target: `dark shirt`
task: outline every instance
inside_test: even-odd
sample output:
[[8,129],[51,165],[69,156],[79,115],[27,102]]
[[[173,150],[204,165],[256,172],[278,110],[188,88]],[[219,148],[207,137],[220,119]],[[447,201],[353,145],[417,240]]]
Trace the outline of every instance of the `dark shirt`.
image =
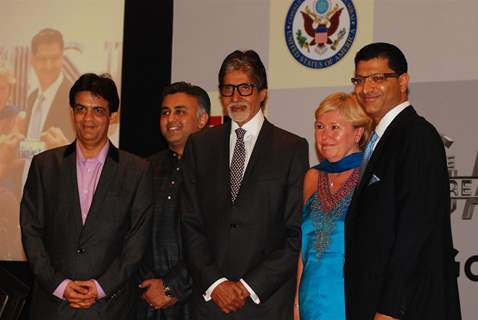
[[154,210],[151,242],[139,272],[140,281],[153,278],[163,279],[164,285],[170,288],[170,292],[179,300],[176,304],[166,309],[155,310],[147,305],[142,298],[139,303],[138,310],[138,319],[171,320],[191,319],[189,303],[189,297],[191,293],[191,279],[183,262],[180,228],[180,218],[178,214],[178,192],[182,183],[181,160],[175,152],[168,149],[160,152],[150,157],[150,161],[153,169],[153,188]]

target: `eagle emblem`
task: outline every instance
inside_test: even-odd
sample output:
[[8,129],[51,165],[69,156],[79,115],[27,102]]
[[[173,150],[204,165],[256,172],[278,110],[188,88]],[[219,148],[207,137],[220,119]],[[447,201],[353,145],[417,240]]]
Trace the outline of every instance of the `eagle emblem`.
[[354,6],[352,1],[326,0],[317,0],[313,1],[299,0],[295,0],[290,8],[286,20],[286,42],[290,52],[301,63],[309,67],[316,68],[323,68],[332,65],[341,59],[351,46],[356,34],[357,24],[357,18]]

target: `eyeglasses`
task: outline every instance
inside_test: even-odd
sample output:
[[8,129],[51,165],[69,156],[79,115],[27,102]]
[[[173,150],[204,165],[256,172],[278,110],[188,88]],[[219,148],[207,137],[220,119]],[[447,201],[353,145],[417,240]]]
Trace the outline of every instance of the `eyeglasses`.
[[359,86],[364,85],[367,79],[371,81],[374,84],[379,84],[385,81],[386,79],[391,78],[398,78],[400,75],[396,73],[376,73],[366,76],[356,76],[351,78],[351,81],[354,86]]
[[248,96],[252,95],[253,91],[253,88],[257,86],[256,85],[251,83],[243,83],[236,85],[226,84],[222,85],[219,87],[221,95],[225,97],[232,97],[236,88],[240,96]]

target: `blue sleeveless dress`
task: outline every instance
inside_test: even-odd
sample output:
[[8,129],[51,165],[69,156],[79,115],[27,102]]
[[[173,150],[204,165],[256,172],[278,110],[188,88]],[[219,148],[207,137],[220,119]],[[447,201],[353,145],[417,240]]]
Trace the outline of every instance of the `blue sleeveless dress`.
[[319,170],[319,181],[317,190],[307,201],[302,212],[302,250],[303,270],[299,290],[299,300],[301,320],[340,320],[346,318],[345,313],[344,280],[343,274],[344,254],[345,249],[344,242],[344,227],[345,217],[355,188],[359,179],[360,170],[356,168],[347,180],[336,193],[331,194],[327,174]]

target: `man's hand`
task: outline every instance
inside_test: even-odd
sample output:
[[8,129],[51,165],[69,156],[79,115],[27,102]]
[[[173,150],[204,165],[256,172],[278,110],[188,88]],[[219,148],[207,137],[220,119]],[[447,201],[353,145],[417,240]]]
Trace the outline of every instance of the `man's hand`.
[[64,291],[63,297],[67,300],[72,308],[90,308],[95,302],[96,298],[89,292],[89,288],[78,284],[78,281],[70,281],[67,285]]
[[236,311],[240,309],[244,306],[245,302],[244,298],[247,298],[248,294],[247,290],[246,290],[247,294],[244,293],[242,289],[243,287],[245,291],[245,288],[240,283],[228,280],[221,283],[215,288],[211,294],[211,297],[214,302],[224,313],[228,314]]
[[18,148],[19,144],[24,138],[23,134],[15,133],[8,134],[4,134],[0,135],[0,163],[9,163],[17,157],[18,153]]
[[236,286],[240,292],[240,298],[244,300],[251,296],[249,292],[242,283],[243,282],[238,281],[236,282],[234,282]]
[[376,313],[374,317],[374,320],[399,320],[398,318],[394,318],[380,313]]
[[154,309],[162,309],[167,308],[173,305],[177,302],[177,298],[166,295],[164,284],[162,279],[149,279],[142,282],[139,286],[141,288],[146,289],[142,296],[145,301]]
[[49,129],[41,133],[40,138],[41,141],[45,142],[46,146],[46,149],[49,149],[62,146],[68,144],[69,144],[69,142],[60,128],[54,127],[50,127]]
[[298,300],[298,299],[297,295],[294,300],[293,318],[293,320],[300,320],[300,312]]

